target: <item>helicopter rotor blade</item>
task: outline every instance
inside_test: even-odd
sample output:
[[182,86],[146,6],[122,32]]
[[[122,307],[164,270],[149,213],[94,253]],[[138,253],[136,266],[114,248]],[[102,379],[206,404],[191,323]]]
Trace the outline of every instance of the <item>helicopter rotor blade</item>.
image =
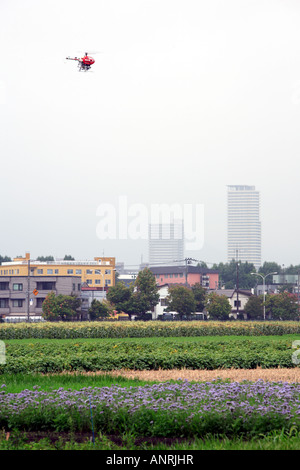
[[88,52],[84,51],[76,51],[81,54],[90,55],[90,54],[92,55],[105,53],[102,51],[95,51],[91,50],[93,51],[88,50]]

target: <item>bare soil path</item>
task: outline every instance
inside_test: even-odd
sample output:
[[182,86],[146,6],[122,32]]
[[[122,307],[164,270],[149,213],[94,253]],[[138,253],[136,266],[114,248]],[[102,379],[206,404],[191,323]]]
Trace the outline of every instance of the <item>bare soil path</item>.
[[[191,370],[187,369],[173,370],[118,370],[107,372],[108,375],[121,376],[128,378],[137,378],[142,380],[157,381],[165,381],[182,379],[192,381],[205,381],[209,382],[218,379],[234,381],[240,382],[245,380],[250,381],[256,381],[260,379],[267,381],[280,382],[300,382],[300,367],[297,367],[289,369],[282,369],[278,368],[274,369],[264,369],[260,368],[254,369],[229,369],[207,370]],[[88,372],[87,375],[106,374],[106,372],[99,371],[100,372]]]

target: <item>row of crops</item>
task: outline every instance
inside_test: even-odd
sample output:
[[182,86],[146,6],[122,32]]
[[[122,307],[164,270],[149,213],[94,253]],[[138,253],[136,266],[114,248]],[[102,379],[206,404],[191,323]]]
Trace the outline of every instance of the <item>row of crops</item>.
[[6,364],[0,365],[0,373],[54,373],[66,371],[109,371],[121,369],[139,370],[178,369],[204,369],[208,370],[233,368],[237,369],[272,368],[290,368],[298,366],[293,362],[292,340],[276,337],[272,340],[265,341],[260,337],[243,338],[237,337],[199,338],[178,338],[160,338],[110,339],[69,340],[19,341],[7,341],[6,346]]
[[171,437],[195,437],[207,434],[246,435],[252,436],[276,430],[290,430],[300,425],[300,384],[272,384],[261,381],[254,383],[203,383],[191,384],[185,380],[178,383],[165,383],[127,388],[116,385],[110,387],[92,388],[87,387],[76,391],[59,389],[47,393],[37,387],[33,390],[26,390],[16,394],[5,392],[5,386],[0,387],[0,428],[32,431],[38,430],[71,431],[86,431],[91,429],[90,414],[93,413],[95,431],[111,434],[134,433],[141,436]]
[[147,322],[60,322],[54,323],[50,322],[37,324],[19,323],[21,324],[0,324],[0,340],[11,339],[40,338],[64,339],[69,338],[114,338],[137,337],[183,337],[206,336],[225,336],[229,335],[246,336],[262,336],[292,334],[300,334],[300,322],[275,322],[271,321],[261,322],[239,321],[217,322],[210,321],[168,322],[149,321]]

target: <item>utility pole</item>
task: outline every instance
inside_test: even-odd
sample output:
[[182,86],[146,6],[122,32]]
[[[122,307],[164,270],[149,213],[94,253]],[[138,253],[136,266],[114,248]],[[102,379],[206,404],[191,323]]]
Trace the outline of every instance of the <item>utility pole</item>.
[[238,252],[238,248],[236,251],[236,283],[237,301],[237,318],[238,320],[239,312],[239,267]]
[[27,295],[27,321],[30,322],[30,259],[28,259],[28,278]]
[[237,291],[237,319],[239,315],[239,263],[237,259],[236,271],[237,275],[236,283]]
[[176,260],[173,262],[180,262],[184,261],[185,263],[185,286],[189,285],[188,284],[187,280],[188,278],[188,269],[187,265],[191,263],[193,261],[200,261],[192,258],[186,258],[182,260]]
[[187,279],[187,273],[188,275],[187,271],[187,267],[188,261],[186,257],[185,262],[185,286],[187,287],[188,284]]
[[298,301],[298,322],[300,319],[300,312],[299,308],[300,304],[299,306],[300,301],[299,292],[299,287],[300,281],[299,283],[300,278],[299,280],[300,272],[298,268],[298,287],[297,291]]
[[263,280],[263,315],[264,321],[266,318],[266,312],[265,303],[266,299],[265,286],[265,280],[267,276],[272,275],[276,275],[277,273],[278,272],[273,272],[265,275],[265,276],[259,273],[250,273],[251,275],[260,276]]

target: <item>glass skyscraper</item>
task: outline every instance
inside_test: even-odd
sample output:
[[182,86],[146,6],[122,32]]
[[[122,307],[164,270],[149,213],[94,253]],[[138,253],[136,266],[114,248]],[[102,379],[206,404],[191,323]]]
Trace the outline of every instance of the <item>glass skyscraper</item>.
[[255,186],[237,185],[229,185],[227,195],[227,252],[228,262],[232,261],[232,259],[255,264],[256,271],[261,265],[261,233],[260,210],[260,196],[259,191],[255,190]]

